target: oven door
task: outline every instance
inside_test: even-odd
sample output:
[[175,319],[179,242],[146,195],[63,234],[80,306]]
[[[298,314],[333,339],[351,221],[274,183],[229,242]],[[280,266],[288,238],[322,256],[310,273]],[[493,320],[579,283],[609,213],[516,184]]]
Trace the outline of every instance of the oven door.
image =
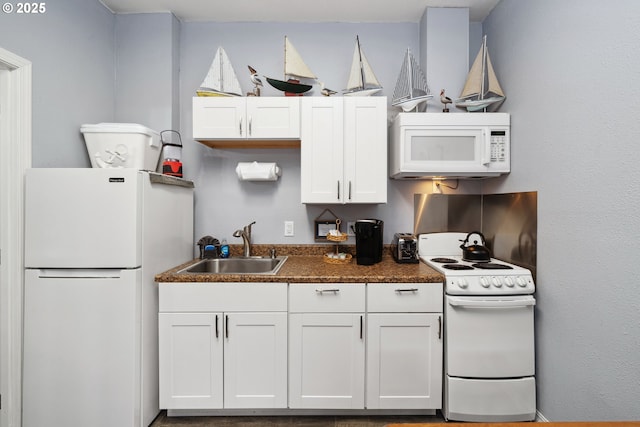
[[467,378],[514,378],[534,375],[535,370],[534,353],[534,313],[535,299],[529,295],[522,296],[481,296],[469,297],[445,296],[445,359],[446,371],[449,376]]

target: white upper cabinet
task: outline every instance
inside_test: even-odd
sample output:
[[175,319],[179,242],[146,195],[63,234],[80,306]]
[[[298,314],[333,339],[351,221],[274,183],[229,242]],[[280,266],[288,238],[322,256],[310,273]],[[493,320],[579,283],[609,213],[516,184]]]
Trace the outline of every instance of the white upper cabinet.
[[309,97],[301,99],[301,198],[303,203],[387,203],[387,131],[386,118],[387,106],[386,97]]
[[193,138],[202,142],[220,140],[298,140],[300,136],[300,101],[298,97],[193,97]]

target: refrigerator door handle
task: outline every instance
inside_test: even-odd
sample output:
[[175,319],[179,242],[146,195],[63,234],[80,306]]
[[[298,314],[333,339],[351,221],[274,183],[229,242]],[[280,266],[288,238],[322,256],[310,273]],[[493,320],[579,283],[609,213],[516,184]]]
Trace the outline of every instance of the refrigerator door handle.
[[111,278],[121,278],[122,269],[39,269],[38,276],[40,278],[94,278],[98,279]]

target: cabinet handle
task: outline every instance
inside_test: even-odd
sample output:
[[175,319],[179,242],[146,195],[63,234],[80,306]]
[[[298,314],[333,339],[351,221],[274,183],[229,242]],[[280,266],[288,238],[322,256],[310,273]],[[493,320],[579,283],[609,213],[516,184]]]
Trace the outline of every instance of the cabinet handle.
[[336,288],[333,288],[329,289],[315,289],[316,293],[322,294],[326,292],[329,292],[336,293],[340,292],[340,289]]
[[348,190],[348,199],[351,200],[352,198],[352,183],[353,182],[349,181]]
[[418,288],[409,288],[407,289],[395,289],[395,292],[399,293],[410,292],[418,292]]
[[340,182],[338,179],[337,184],[337,198],[339,201],[340,197]]
[[442,316],[439,316],[438,319],[438,325],[439,323],[438,332],[438,338],[441,339],[442,339]]
[[219,336],[219,327],[218,323],[219,321],[219,317],[216,313],[215,320],[215,335],[217,339]]
[[239,133],[241,137],[243,134],[242,122],[243,120],[244,119],[240,118],[239,125]]
[[363,337],[363,317],[361,314],[360,319],[360,338],[362,341]]
[[252,117],[249,118],[248,127],[248,135],[251,136],[252,134]]
[[229,337],[229,328],[228,330],[229,320],[228,321],[229,316],[227,314],[225,317],[225,333],[227,340]]

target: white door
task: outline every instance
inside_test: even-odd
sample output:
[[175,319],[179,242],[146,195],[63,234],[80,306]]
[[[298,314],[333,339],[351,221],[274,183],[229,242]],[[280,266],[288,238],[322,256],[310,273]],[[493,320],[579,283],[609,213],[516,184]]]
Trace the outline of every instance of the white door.
[[23,396],[23,427],[37,427],[49,425],[66,426],[137,426],[141,424],[140,413],[140,312],[141,270],[39,270],[27,269],[25,273],[24,359]]
[[364,315],[351,313],[290,314],[290,325],[289,408],[358,409],[364,409],[364,353],[365,349],[364,326]]
[[224,376],[224,408],[287,408],[287,313],[225,313]]
[[442,402],[442,345],[441,314],[409,313],[387,313],[383,314],[369,314],[367,318],[367,409],[440,409]]
[[31,166],[32,92],[32,67],[30,62],[0,47],[0,109],[0,194],[0,252],[0,334],[3,338],[0,342],[0,392],[2,396],[2,409],[0,413],[0,425],[21,425],[22,387],[23,305],[24,273],[23,244],[24,228],[23,224],[24,206],[24,170]]
[[302,203],[342,203],[344,197],[343,160],[343,98],[315,97],[304,97],[301,102],[301,199]]
[[223,322],[222,313],[159,313],[159,371],[160,409],[207,409],[223,407]]
[[449,376],[472,378],[512,378],[530,376],[535,374],[534,347],[534,311],[535,299],[529,295],[524,296],[500,297],[460,297],[446,296],[445,300],[447,372]]
[[246,102],[244,97],[193,97],[192,108],[193,106],[193,138],[197,140],[204,139],[228,139],[247,138]]
[[247,123],[246,136],[251,139],[296,139],[300,138],[300,102],[298,97],[246,97],[246,117]]
[[345,154],[344,199],[346,203],[387,203],[387,112],[386,97],[344,97],[344,134]]

